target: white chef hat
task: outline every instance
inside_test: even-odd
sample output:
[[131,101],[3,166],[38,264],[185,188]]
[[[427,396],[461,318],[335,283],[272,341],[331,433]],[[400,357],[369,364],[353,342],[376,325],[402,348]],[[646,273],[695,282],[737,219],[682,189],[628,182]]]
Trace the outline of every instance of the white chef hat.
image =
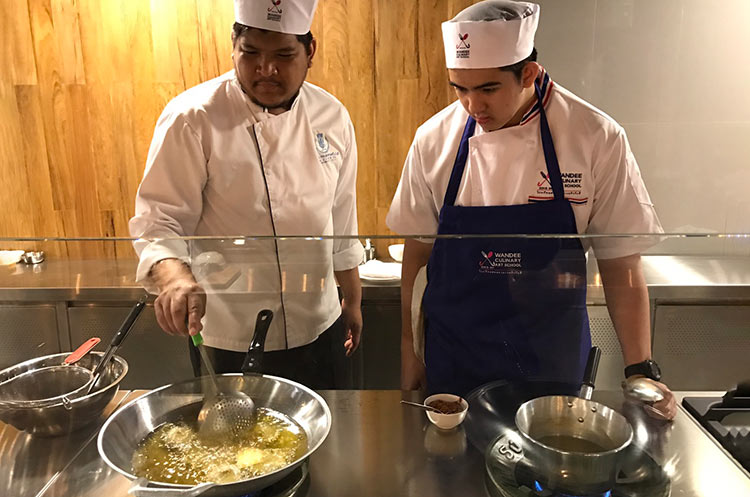
[[309,32],[318,0],[234,0],[235,16],[235,22],[251,27],[295,35],[303,35]]
[[505,67],[521,61],[531,55],[534,47],[534,38],[539,20],[540,6],[533,3],[509,0],[485,0],[466,8],[449,21],[442,23],[442,29],[446,62],[446,67],[450,69],[472,69]]

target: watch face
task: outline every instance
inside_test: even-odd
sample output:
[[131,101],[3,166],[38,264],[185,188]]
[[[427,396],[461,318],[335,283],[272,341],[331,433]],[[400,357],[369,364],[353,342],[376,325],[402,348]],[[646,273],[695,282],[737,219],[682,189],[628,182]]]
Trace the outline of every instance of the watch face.
[[661,372],[659,367],[657,363],[651,359],[646,362],[646,366],[649,371],[647,376],[658,381],[661,377]]

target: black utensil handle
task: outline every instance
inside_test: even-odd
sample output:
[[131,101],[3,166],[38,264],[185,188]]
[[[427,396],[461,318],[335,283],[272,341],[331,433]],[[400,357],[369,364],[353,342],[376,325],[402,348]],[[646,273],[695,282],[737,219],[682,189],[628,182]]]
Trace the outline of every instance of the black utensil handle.
[[273,318],[273,311],[266,309],[259,312],[256,319],[255,329],[249,350],[263,350],[267,333]]
[[267,333],[273,318],[273,311],[265,309],[259,312],[256,319],[254,334],[241,369],[243,374],[262,373],[262,360],[264,347]]
[[595,381],[597,374],[600,360],[601,352],[600,348],[594,345],[590,350],[584,373],[583,382],[583,386],[588,386],[593,389],[595,386]]
[[125,338],[129,333],[140,314],[145,307],[148,295],[144,295],[133,307],[124,321],[114,336],[102,359],[93,372],[94,380],[92,387],[98,380],[99,375],[101,374],[109,361]]
[[110,346],[118,347],[130,331],[134,323],[144,308],[145,308],[147,296],[144,296],[135,304],[113,338]]

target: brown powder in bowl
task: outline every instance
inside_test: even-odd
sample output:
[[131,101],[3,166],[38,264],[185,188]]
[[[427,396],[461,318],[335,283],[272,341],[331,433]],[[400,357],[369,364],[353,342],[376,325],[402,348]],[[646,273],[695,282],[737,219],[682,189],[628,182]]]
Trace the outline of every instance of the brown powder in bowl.
[[455,401],[433,400],[428,405],[439,410],[442,414],[452,414],[459,413],[463,411],[463,407],[460,401]]

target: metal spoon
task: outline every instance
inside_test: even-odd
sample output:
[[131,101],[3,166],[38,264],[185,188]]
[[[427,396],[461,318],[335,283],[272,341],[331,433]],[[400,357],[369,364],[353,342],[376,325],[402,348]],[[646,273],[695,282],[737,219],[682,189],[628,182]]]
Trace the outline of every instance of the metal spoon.
[[425,404],[407,401],[405,400],[401,400],[401,403],[407,405],[420,408],[441,414],[445,414],[444,412],[434,407]]
[[624,393],[627,397],[644,402],[651,403],[662,401],[664,397],[663,391],[646,378],[634,378],[634,379],[623,381],[622,386]]

